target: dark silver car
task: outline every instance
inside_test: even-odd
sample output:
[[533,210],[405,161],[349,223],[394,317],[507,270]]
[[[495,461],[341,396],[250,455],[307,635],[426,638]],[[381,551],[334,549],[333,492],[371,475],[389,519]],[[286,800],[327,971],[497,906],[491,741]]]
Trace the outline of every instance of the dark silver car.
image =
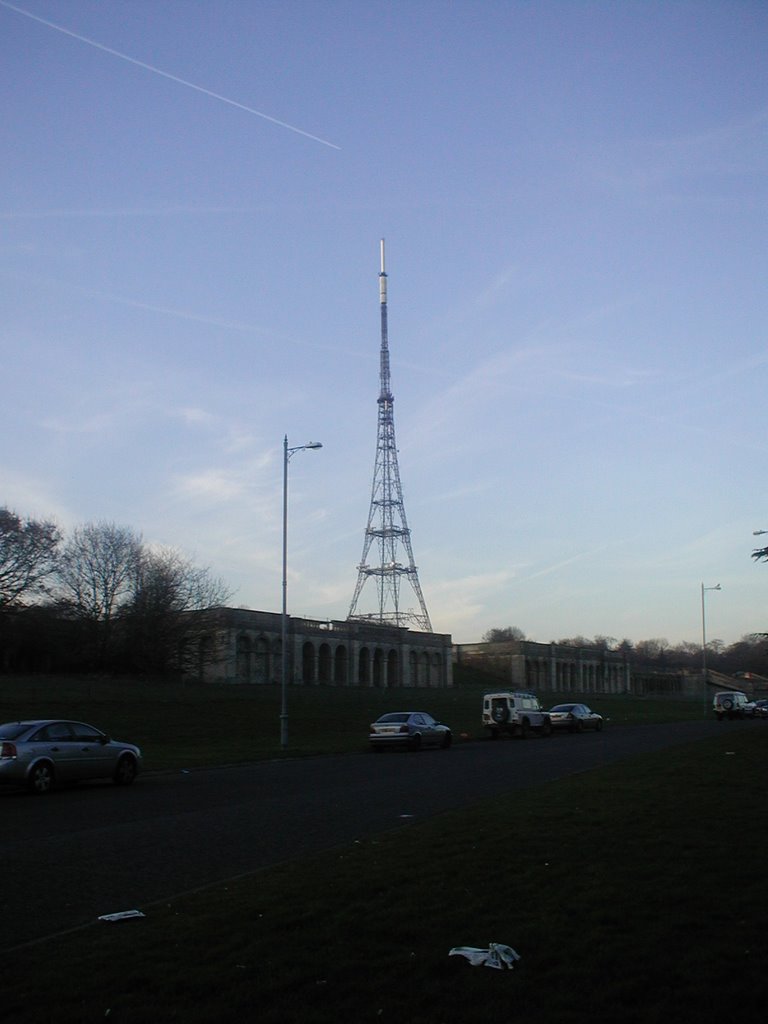
[[552,729],[567,729],[572,732],[581,732],[588,729],[602,730],[604,721],[601,715],[591,710],[587,705],[580,703],[566,703],[557,705],[550,709],[549,713]]
[[435,746],[445,749],[451,746],[452,736],[450,728],[438,722],[430,715],[424,712],[390,712],[382,716],[371,724],[369,740],[372,749],[378,751],[391,747],[403,747],[414,750],[429,746]]
[[141,750],[135,745],[112,739],[99,729],[81,722],[47,719],[43,720],[30,720],[0,724],[0,783],[25,785],[36,794],[47,794],[55,784],[93,779],[110,778],[118,785],[127,785],[133,782],[141,767]]

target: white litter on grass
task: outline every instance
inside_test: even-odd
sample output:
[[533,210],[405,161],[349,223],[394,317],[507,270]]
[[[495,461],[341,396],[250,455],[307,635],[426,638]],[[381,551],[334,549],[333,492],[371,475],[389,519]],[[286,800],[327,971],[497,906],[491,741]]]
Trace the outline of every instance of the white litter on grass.
[[108,922],[113,922],[133,918],[142,918],[146,916],[144,913],[138,910],[132,910],[128,911],[118,912],[100,916],[99,915],[98,920]]
[[511,970],[514,966],[514,962],[521,959],[520,955],[510,946],[496,943],[490,943],[487,949],[462,946],[452,948],[449,952],[449,956],[464,956],[472,966],[485,966],[496,969],[502,970],[506,967]]

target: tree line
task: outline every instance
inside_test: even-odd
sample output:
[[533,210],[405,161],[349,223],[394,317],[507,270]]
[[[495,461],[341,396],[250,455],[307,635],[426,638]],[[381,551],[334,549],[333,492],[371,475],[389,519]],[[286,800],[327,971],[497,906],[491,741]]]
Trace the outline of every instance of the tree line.
[[0,671],[103,671],[170,676],[199,670],[201,640],[210,636],[212,614],[232,597],[229,588],[206,569],[199,568],[176,549],[147,545],[132,529],[109,522],[86,523],[65,534],[53,521],[24,518],[6,507],[0,507]]

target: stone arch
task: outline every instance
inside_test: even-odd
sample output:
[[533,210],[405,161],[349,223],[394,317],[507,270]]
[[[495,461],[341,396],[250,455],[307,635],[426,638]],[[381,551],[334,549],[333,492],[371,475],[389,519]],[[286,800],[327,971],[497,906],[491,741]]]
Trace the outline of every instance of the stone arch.
[[208,634],[204,634],[200,638],[197,650],[197,675],[200,680],[205,679],[206,670],[212,658],[214,647],[214,640],[212,635]]
[[328,643],[322,643],[319,648],[318,655],[318,682],[322,684],[327,684],[333,681],[332,669],[333,665],[331,651],[331,649]]
[[411,686],[418,686],[418,661],[416,652],[412,649],[409,653],[408,674],[408,684]]
[[270,676],[270,655],[269,642],[264,636],[260,636],[255,642],[253,652],[253,682],[260,684],[265,684],[269,682]]
[[430,666],[429,655],[427,651],[422,651],[419,657],[419,674],[420,678],[419,685],[426,687],[430,687]]
[[371,657],[370,650],[366,647],[362,647],[359,652],[358,659],[358,684],[371,685]]
[[431,658],[431,684],[435,686],[440,686],[442,679],[442,671],[443,661],[441,656],[438,652],[434,652]]
[[348,682],[348,657],[347,648],[342,644],[337,646],[334,655],[334,670],[333,674],[334,682],[340,685],[346,685]]
[[239,634],[236,639],[236,681],[239,683],[251,683],[251,662],[252,650],[250,638],[245,634]]
[[386,664],[386,674],[387,686],[394,687],[401,685],[400,677],[398,653],[396,649],[390,649],[387,655]]
[[314,645],[310,641],[306,641],[303,645],[302,650],[302,679],[304,683],[313,684],[315,681],[315,665],[316,661]]
[[375,687],[381,687],[386,686],[386,680],[384,674],[385,664],[384,655],[382,649],[378,647],[374,649],[372,669],[372,685]]

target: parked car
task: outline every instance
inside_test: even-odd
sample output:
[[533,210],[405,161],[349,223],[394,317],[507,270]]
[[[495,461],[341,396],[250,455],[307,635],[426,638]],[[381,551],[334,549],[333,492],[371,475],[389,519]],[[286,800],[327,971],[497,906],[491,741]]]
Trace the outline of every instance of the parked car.
[[0,725],[0,783],[25,785],[35,794],[47,794],[55,784],[110,777],[117,785],[127,785],[133,782],[140,769],[142,756],[138,746],[111,738],[101,730],[81,722],[48,719],[13,722]]
[[768,718],[768,700],[764,699],[761,699],[754,702],[753,717],[758,718]]
[[554,706],[549,712],[550,721],[553,729],[567,729],[572,732],[581,732],[588,729],[602,730],[604,722],[603,716],[593,711],[587,705],[580,703],[565,703]]
[[742,718],[748,715],[748,706],[749,702],[745,694],[739,691],[722,691],[715,694],[713,700],[713,710],[718,720],[738,718]]
[[452,736],[450,728],[438,722],[430,715],[424,712],[415,712],[407,711],[386,713],[378,718],[370,727],[369,741],[372,749],[378,751],[391,747],[403,747],[414,750],[429,746],[434,746],[446,749],[451,746]]

